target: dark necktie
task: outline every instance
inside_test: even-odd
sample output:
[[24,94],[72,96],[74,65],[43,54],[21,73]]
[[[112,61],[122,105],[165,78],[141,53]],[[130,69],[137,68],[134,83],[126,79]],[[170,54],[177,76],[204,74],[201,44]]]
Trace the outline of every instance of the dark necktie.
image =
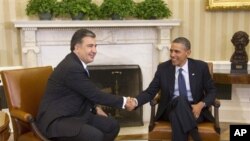
[[181,67],[179,70],[178,80],[178,84],[180,96],[184,96],[182,97],[187,98],[187,93],[185,81],[184,77],[182,73],[183,69]]
[[88,77],[90,77],[89,70],[88,72],[87,66],[85,69],[87,73]]

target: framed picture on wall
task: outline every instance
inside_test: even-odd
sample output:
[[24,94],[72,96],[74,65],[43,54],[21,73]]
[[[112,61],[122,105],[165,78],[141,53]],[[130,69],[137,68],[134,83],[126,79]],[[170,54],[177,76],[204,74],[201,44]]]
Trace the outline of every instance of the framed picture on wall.
[[206,0],[206,10],[250,10],[250,0]]

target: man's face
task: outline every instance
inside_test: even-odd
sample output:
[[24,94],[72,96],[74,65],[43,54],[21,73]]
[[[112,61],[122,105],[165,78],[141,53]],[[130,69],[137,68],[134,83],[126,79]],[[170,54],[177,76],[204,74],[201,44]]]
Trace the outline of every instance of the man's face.
[[170,53],[170,57],[173,65],[181,67],[184,65],[187,59],[191,52],[191,51],[186,49],[184,45],[180,43],[173,43],[171,44]]
[[96,39],[91,37],[85,37],[82,39],[82,43],[79,43],[75,45],[75,49],[74,52],[78,57],[78,58],[86,64],[90,63],[94,61],[94,58],[97,52],[96,47],[97,47],[96,43]]

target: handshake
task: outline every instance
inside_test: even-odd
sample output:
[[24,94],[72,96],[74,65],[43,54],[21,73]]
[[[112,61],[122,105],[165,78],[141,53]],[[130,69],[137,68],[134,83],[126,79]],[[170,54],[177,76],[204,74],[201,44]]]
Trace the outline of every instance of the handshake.
[[126,110],[131,111],[135,109],[135,107],[139,106],[138,105],[138,103],[136,99],[137,98],[126,97],[127,100],[125,106]]

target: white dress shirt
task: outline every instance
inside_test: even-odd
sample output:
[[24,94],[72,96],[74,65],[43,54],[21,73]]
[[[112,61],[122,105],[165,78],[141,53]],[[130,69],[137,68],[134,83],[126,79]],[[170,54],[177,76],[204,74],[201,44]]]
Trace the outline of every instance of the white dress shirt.
[[176,66],[175,71],[175,78],[174,93],[174,98],[180,95],[179,93],[178,82],[179,69],[181,68],[183,69],[182,73],[184,77],[186,86],[187,92],[188,101],[192,102],[193,100],[193,99],[190,87],[189,75],[188,64],[188,59],[185,64],[181,67]]

